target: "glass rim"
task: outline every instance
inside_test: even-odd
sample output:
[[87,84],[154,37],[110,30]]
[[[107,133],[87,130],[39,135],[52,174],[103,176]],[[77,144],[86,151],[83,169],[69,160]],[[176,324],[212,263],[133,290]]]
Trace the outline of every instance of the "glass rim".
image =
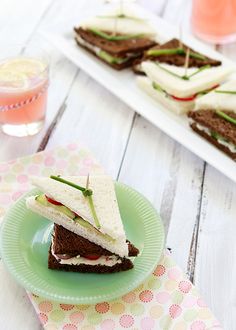
[[[4,55],[0,54],[0,63],[5,60],[12,58],[26,58],[37,59],[45,63],[46,67],[41,71],[38,73],[42,73],[48,70],[50,65],[51,58],[49,52],[44,48],[39,45],[34,45],[36,44],[30,45],[31,44],[28,45],[24,43],[4,43],[4,49],[10,50],[14,48],[18,50],[15,53],[9,54]],[[29,54],[24,54],[24,50],[26,53],[28,48],[29,52]],[[34,50],[36,50],[36,52],[34,55]],[[31,56],[30,52],[33,52]],[[41,52],[42,54],[39,53]]]
[[[4,49],[8,50],[3,54],[0,55],[0,64],[4,62],[9,60],[20,59],[28,59],[37,60],[43,64],[43,68],[39,70],[35,76],[35,77],[39,75],[44,75],[45,73],[45,80],[49,79],[49,71],[50,61],[51,59],[49,54],[48,51],[38,45],[29,45],[22,43],[17,43],[11,44],[4,44]],[[4,93],[5,92],[9,93],[20,92],[28,89],[29,88],[19,87],[13,88],[15,87],[0,86],[0,93]],[[36,85],[31,87],[33,88],[37,86],[37,83]]]

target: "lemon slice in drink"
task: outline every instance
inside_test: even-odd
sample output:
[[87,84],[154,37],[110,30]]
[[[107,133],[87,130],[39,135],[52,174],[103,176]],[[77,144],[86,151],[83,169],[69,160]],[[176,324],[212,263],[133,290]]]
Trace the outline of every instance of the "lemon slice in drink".
[[46,68],[46,63],[43,62],[39,60],[30,58],[17,58],[9,60],[2,64],[2,69],[7,70],[21,74],[25,74],[28,78],[32,78],[42,73]]
[[0,88],[15,89],[24,89],[28,87],[28,78],[25,74],[16,72],[14,72],[4,69],[0,68]]

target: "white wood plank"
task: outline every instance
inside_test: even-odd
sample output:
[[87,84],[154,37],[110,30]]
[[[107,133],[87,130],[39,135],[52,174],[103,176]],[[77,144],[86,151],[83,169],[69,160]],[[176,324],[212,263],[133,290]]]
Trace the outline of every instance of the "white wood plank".
[[[52,2],[52,0],[43,0],[35,2],[36,1],[26,0],[17,1],[15,0],[1,0],[0,21],[0,41],[6,45],[24,44],[30,37],[37,25],[40,19],[42,18]],[[2,47],[3,52],[5,47]]]
[[4,266],[0,262],[0,278],[1,282],[0,293],[0,303],[1,307],[0,312],[0,330],[41,330],[42,328],[38,320],[38,318],[31,303],[30,302],[26,292],[10,275],[6,270]]
[[[0,133],[0,156],[1,160],[9,159],[24,155],[35,151],[45,132],[59,108],[69,89],[77,70],[74,66],[50,46],[46,45],[50,51],[53,61],[51,77],[52,81],[50,88],[48,110],[48,114],[45,129],[38,135],[34,137],[19,139],[9,137]],[[0,294],[0,303],[1,307],[0,316],[0,329],[9,330],[15,329],[22,330],[42,329],[32,306],[26,294],[24,289],[13,280],[8,273],[4,270],[1,264],[0,281],[1,285]],[[33,2],[24,0],[20,2],[16,1],[6,1],[3,6],[1,1],[0,38],[2,44],[10,42],[12,37],[20,43],[26,42],[31,36],[31,34],[44,14],[50,1]],[[49,19],[52,20],[52,12]]]
[[203,166],[203,162],[198,158],[182,147],[141,117],[137,117],[134,124],[119,178],[123,182],[127,183],[144,194],[154,205],[160,213],[166,229],[167,235],[167,246],[171,247],[173,251],[173,256],[184,271],[187,271],[189,253],[193,230],[199,209],[199,200],[201,192],[201,187]]
[[236,255],[235,241],[236,233],[236,220],[235,222],[236,206],[235,202],[236,196],[236,186],[235,184],[213,168],[209,166],[206,170],[203,195],[199,236],[198,243],[195,283],[200,289],[207,303],[222,323],[224,329],[231,330],[235,330],[236,318],[235,308],[236,294],[235,285],[236,269],[235,265]]
[[[50,54],[50,83],[49,92],[46,121],[44,127],[39,134],[35,135],[36,136],[22,138],[10,137],[1,132],[0,133],[0,138],[1,142],[0,147],[0,161],[7,160],[26,155],[36,151],[47,130],[58,111],[68,93],[74,78],[78,70],[78,69],[51,45],[38,35],[34,34],[34,37],[30,43],[30,47],[35,44],[40,46]],[[41,23],[38,27],[39,29],[52,22],[53,17],[55,17],[59,10],[57,1],[54,6],[51,6],[49,12],[45,14]],[[27,29],[22,31],[22,39],[26,30],[27,32],[25,39],[29,40],[30,34],[27,30],[32,31],[35,27],[35,21],[36,19],[33,15],[32,21],[28,20],[27,23]],[[9,25],[5,26],[4,31],[9,33],[12,28],[11,21]],[[24,11],[19,19],[24,20]],[[32,1],[29,1],[31,8]],[[40,19],[41,15],[37,17]],[[36,11],[37,7],[34,7]]]
[[[234,288],[236,250],[234,245],[236,230],[234,201],[236,197],[236,185],[212,167],[207,165],[203,188],[203,192],[201,204],[200,225],[198,236],[198,243],[195,272],[195,283],[199,288],[206,302],[218,318],[226,330],[234,330],[236,322],[235,305],[235,300],[236,294]],[[235,43],[226,45],[217,45],[217,50],[231,59],[235,61],[236,47]]]
[[83,72],[79,72],[67,100],[67,109],[51,137],[47,148],[66,143],[75,140],[85,144],[89,147],[99,161],[110,174],[116,177],[124,151],[132,122],[134,112]]

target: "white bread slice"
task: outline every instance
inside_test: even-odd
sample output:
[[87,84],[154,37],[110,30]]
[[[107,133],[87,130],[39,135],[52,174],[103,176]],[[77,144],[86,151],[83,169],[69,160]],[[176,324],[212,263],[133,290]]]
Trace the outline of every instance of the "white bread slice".
[[[154,27],[148,22],[149,21],[138,14],[132,7],[128,6],[124,6],[123,13],[128,18],[119,18],[115,21],[114,17],[110,18],[106,16],[114,16],[120,14],[119,9],[106,12],[100,15],[85,20],[80,23],[79,26],[85,29],[94,28],[103,31],[110,32],[114,32],[114,28],[117,31],[115,32],[123,35],[134,34],[143,34],[148,37],[152,38],[156,36],[156,31]],[[135,17],[137,19],[131,19]]]
[[152,85],[152,81],[147,77],[139,77],[138,76],[137,81],[138,86],[154,99],[156,100],[162,104],[168,109],[174,112],[179,115],[187,112],[192,109],[193,109],[194,105],[194,101],[176,101],[172,99],[167,97],[164,93],[154,89]]
[[226,91],[236,91],[236,80],[231,80],[223,84],[213,91],[212,91],[198,99],[195,104],[195,109],[193,110],[215,109],[220,110],[227,110],[236,112],[236,94],[230,94],[216,93],[215,91],[219,90]]
[[27,209],[28,208],[46,218],[76,234],[81,236],[98,245],[122,257],[128,256],[128,246],[125,239],[121,239],[113,241],[109,241],[100,235],[93,231],[80,225],[70,218],[63,213],[57,210],[56,208],[48,206],[44,206],[35,200],[35,196],[28,197],[26,200]]
[[[99,222],[101,227],[99,231],[110,236],[115,239],[125,240],[126,238],[120,214],[113,181],[110,176],[102,175],[97,176],[90,176],[89,183],[89,187],[93,192],[92,198]],[[84,196],[81,191],[66,184],[57,181],[48,177],[37,177],[35,176],[31,178],[31,183],[40,189],[40,190],[53,199],[61,203],[90,223],[92,225],[96,227],[94,219],[88,201]],[[86,187],[87,176],[73,176],[69,177],[63,176],[63,179],[74,183],[83,187]]]
[[[228,75],[233,72],[233,68],[228,66],[223,66],[213,67],[204,70],[195,75],[188,80],[184,80],[180,78],[176,77],[162,69],[163,68],[181,76],[185,75],[185,69],[182,67],[178,67],[171,65],[160,63],[158,65],[154,62],[148,61],[144,61],[142,64],[142,69],[151,80],[155,82],[159,85],[166,91],[170,94],[179,97],[187,97],[195,94],[201,91],[209,89],[225,80]],[[197,68],[189,68],[187,72],[188,76],[192,73],[196,72]]]

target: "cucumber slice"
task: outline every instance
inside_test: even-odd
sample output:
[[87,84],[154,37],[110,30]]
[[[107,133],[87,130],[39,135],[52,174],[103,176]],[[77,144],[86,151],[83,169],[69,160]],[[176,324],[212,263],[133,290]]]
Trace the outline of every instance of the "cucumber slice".
[[48,206],[49,203],[48,202],[45,196],[46,195],[39,195],[35,197],[35,200],[41,204],[45,206]]
[[57,210],[63,213],[67,216],[72,219],[74,219],[75,215],[73,211],[72,211],[68,208],[66,206],[60,205],[59,206],[53,205],[54,208],[59,209]]
[[127,58],[118,58],[114,57],[108,53],[104,51],[101,50],[98,54],[98,56],[107,62],[111,64],[121,64],[127,61],[129,59]]
[[107,240],[111,242],[114,242],[115,241],[112,237],[107,234],[104,234],[99,231],[95,228],[87,221],[79,217],[76,217],[74,220],[75,222],[84,227],[90,230],[91,231],[95,231],[97,235],[99,235],[106,239]]
[[49,203],[44,194],[42,194],[35,197],[35,200],[42,205],[47,207],[51,207],[66,215],[68,217],[72,219],[77,223],[82,226],[92,231],[95,231],[97,235],[99,235],[106,239],[108,241],[113,242],[115,241],[112,237],[107,234],[104,234],[100,232],[95,228],[87,221],[81,218],[82,217],[75,216],[75,213],[65,206],[63,205],[55,205],[51,203]]
[[94,230],[94,228],[90,223],[79,217],[76,217],[75,220],[75,222],[84,227],[88,229]]
[[35,200],[42,205],[47,207],[51,207],[55,209],[69,217],[69,218],[74,219],[75,217],[75,216],[74,212],[70,210],[70,209],[63,205],[55,205],[51,203],[50,204],[43,193],[42,195],[35,196]]

